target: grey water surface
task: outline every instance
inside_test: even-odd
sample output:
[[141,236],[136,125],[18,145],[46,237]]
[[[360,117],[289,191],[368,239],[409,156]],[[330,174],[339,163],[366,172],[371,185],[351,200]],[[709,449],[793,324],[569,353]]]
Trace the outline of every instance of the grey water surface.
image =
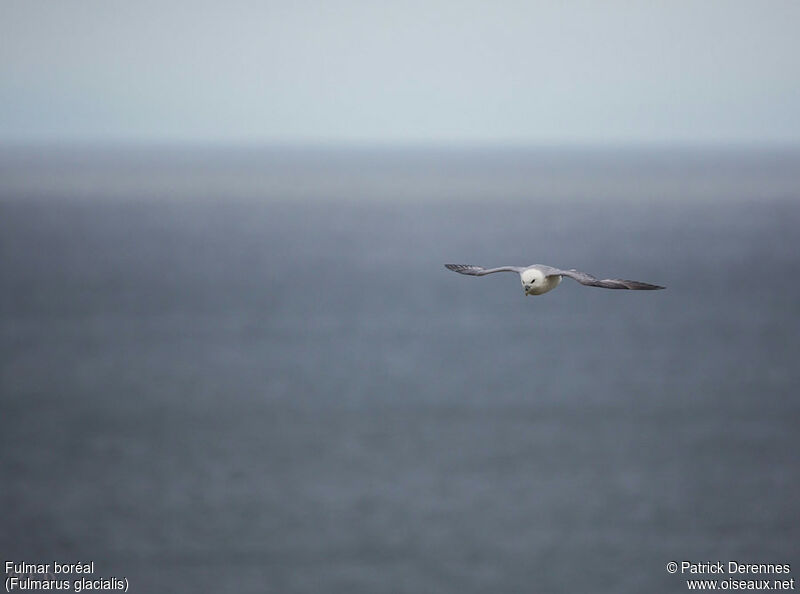
[[[0,504],[2,561],[95,561],[98,575],[128,577],[131,592],[344,593],[683,592],[687,586],[664,568],[672,560],[790,563],[800,569],[800,153],[787,150],[339,149],[26,149],[0,152]],[[443,269],[450,262],[485,265],[541,263],[666,285],[660,292],[605,291],[568,281],[544,297],[525,297],[515,275],[468,278]]]

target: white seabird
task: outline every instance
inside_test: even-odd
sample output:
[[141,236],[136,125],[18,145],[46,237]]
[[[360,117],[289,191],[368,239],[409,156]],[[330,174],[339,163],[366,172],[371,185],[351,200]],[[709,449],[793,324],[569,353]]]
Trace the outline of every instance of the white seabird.
[[666,288],[661,286],[635,281],[619,279],[598,279],[589,274],[574,269],[564,270],[545,265],[531,265],[526,267],[508,266],[489,268],[474,265],[444,264],[447,269],[466,275],[481,276],[498,272],[514,272],[519,274],[525,295],[541,295],[555,289],[565,276],[573,279],[583,285],[611,289],[642,290],[657,290]]

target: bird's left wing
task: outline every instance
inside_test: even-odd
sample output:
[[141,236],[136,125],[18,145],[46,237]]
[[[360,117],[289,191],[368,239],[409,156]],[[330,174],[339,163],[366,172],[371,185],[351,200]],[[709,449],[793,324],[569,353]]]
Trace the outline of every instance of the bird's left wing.
[[462,274],[476,276],[481,276],[498,272],[514,272],[519,273],[524,269],[523,267],[507,266],[492,268],[485,268],[480,266],[455,264],[445,264],[445,268]]
[[566,276],[575,280],[583,285],[611,289],[644,290],[658,290],[663,289],[665,287],[637,281],[618,279],[598,279],[591,275],[574,269],[567,270],[553,269],[547,269],[546,276]]

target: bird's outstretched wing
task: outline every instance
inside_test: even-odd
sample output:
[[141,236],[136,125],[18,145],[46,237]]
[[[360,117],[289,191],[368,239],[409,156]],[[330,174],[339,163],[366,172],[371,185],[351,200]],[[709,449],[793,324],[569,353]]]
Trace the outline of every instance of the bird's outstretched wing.
[[508,266],[492,268],[485,268],[480,266],[456,264],[445,264],[445,268],[462,274],[476,276],[481,276],[498,272],[513,272],[520,273],[524,268],[522,267]]
[[644,290],[657,290],[664,289],[665,287],[637,281],[618,279],[598,279],[591,275],[574,269],[566,270],[555,269],[552,271],[548,271],[547,275],[552,276],[559,275],[571,278],[583,285],[611,289]]

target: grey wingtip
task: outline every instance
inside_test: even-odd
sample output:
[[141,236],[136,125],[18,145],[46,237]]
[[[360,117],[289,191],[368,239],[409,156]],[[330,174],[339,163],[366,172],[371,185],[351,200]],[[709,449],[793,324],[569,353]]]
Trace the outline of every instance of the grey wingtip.
[[667,287],[634,281],[632,284],[631,288],[635,290],[662,290]]
[[647,283],[641,283],[647,285],[648,290],[662,290],[666,288],[665,286],[656,285]]

